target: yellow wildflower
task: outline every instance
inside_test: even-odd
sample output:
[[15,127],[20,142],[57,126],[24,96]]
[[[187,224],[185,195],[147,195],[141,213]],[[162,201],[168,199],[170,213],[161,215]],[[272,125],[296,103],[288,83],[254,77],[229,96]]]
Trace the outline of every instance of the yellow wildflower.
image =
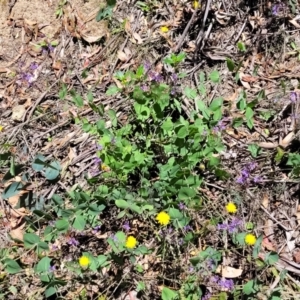
[[163,211],[164,212],[160,212],[156,217],[156,221],[157,220],[159,224],[164,226],[168,224],[169,224],[170,220],[170,217],[168,213],[167,215],[167,213]]
[[235,204],[233,202],[229,202],[226,206],[226,208],[225,206],[227,212],[230,213],[235,213],[237,212],[237,208]]
[[105,295],[100,295],[98,298],[98,300],[106,300],[107,299]]
[[4,130],[4,126],[0,125],[0,132]]
[[167,33],[169,30],[170,29],[166,26],[162,26],[160,29],[162,33]]
[[199,1],[195,0],[193,2],[193,8],[196,9],[200,8]]
[[126,242],[125,246],[130,249],[132,249],[136,247],[137,243],[137,242],[136,238],[132,236],[128,236],[126,240]]
[[110,170],[110,169],[106,164],[102,163],[101,166],[101,170],[105,172],[109,172]]
[[255,235],[251,234],[247,234],[245,237],[245,242],[246,244],[251,246],[255,244],[257,239],[256,239]]
[[90,261],[89,257],[85,256],[81,256],[79,259],[79,263],[82,268],[84,268],[88,267],[89,263],[90,265]]

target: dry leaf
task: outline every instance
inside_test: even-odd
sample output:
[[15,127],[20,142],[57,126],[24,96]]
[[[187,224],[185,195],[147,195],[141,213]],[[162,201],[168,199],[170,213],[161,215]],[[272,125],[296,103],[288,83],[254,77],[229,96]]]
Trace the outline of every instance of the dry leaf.
[[284,148],[288,147],[294,138],[295,137],[295,133],[293,131],[291,132],[281,141],[280,141],[279,145]]
[[27,223],[24,223],[19,227],[10,231],[10,233],[9,233],[12,239],[16,239],[22,241],[23,241],[24,232],[23,229],[26,224]]
[[11,118],[15,121],[22,121],[23,119],[23,117],[26,112],[25,106],[23,105],[17,105],[12,108],[12,116]]
[[276,248],[274,246],[267,237],[264,237],[262,241],[262,247],[263,247],[270,251],[275,251],[276,253]]
[[242,274],[243,270],[242,269],[238,269],[228,266],[224,266],[226,267],[222,267],[222,277],[229,278],[234,278],[238,277]]
[[124,62],[128,60],[128,59],[127,55],[122,51],[120,49],[117,53],[118,59]]
[[258,146],[262,148],[269,149],[273,149],[279,146],[278,145],[277,143],[267,142],[261,142],[257,144],[259,145]]
[[136,40],[138,44],[142,44],[143,42],[139,34],[135,32],[132,34],[135,40]]

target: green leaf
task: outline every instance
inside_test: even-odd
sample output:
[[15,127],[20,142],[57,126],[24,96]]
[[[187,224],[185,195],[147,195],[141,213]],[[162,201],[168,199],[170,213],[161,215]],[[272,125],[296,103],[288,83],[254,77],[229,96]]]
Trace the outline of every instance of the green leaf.
[[116,127],[117,125],[117,117],[116,113],[113,109],[109,109],[107,112],[108,115],[111,121],[113,126]]
[[53,180],[57,178],[58,177],[61,170],[61,167],[58,161],[52,161],[47,167],[45,171],[45,175],[46,179],[51,180]]
[[10,172],[11,176],[16,176],[15,171],[15,167],[14,156],[11,156],[10,167]]
[[203,117],[207,120],[209,120],[211,112],[211,111],[202,100],[196,100],[196,104],[199,111],[200,110],[201,113],[202,111]]
[[209,108],[213,111],[215,111],[221,108],[223,103],[223,99],[222,97],[218,97],[214,99],[211,103]]
[[175,133],[176,133],[178,138],[181,139],[185,138],[189,133],[188,128],[188,127],[180,125],[181,126],[177,126],[175,129]]
[[108,96],[113,96],[117,94],[120,90],[116,85],[112,85],[107,89],[106,94]]
[[285,153],[283,149],[279,147],[277,147],[277,152],[275,157],[275,161],[278,165],[280,163]]
[[73,229],[74,228],[81,231],[84,230],[86,223],[86,222],[85,218],[81,215],[77,215],[75,218],[73,225]]
[[104,255],[99,255],[97,258],[97,262],[99,267],[101,267],[105,266],[108,259],[108,257]]
[[66,232],[69,228],[69,222],[67,220],[63,219],[56,221],[55,226],[59,232]]
[[169,210],[169,214],[171,218],[171,219],[175,220],[173,219],[181,220],[183,217],[183,215],[178,209],[174,208],[170,208]]
[[197,91],[194,89],[188,88],[190,87],[185,87],[184,90],[184,94],[190,99],[195,99],[197,96]]
[[20,182],[14,182],[6,188],[2,194],[2,198],[5,199],[7,199],[18,194],[22,190],[23,186],[24,185]]
[[83,98],[72,89],[70,92],[71,96],[73,100],[76,105],[76,106],[81,107],[85,106],[84,105],[84,103]]
[[242,52],[246,52],[246,48],[244,43],[240,41],[237,43],[237,45],[238,49]]
[[173,128],[173,123],[170,117],[168,117],[163,123],[161,127],[161,128],[167,132],[171,131]]
[[36,272],[39,273],[48,272],[50,268],[51,259],[48,257],[43,257],[36,266],[35,269]]
[[233,72],[235,67],[235,63],[229,58],[226,58],[227,68],[228,66],[229,71]]
[[47,288],[45,291],[45,297],[47,298],[55,294],[56,294],[57,291],[56,288],[51,286],[52,287]]
[[32,248],[37,245],[40,241],[39,235],[38,237],[36,234],[30,233],[25,233],[23,239],[25,248]]
[[179,191],[178,198],[180,200],[188,200],[196,196],[196,194],[195,190],[188,187],[182,187],[182,189],[181,187]]
[[48,251],[49,249],[49,247],[47,243],[42,241],[40,242],[39,242],[37,246],[39,251],[39,252],[44,251]]
[[124,200],[115,200],[115,202],[116,206],[120,208],[127,209],[129,206],[128,202]]
[[254,282],[255,281],[251,280],[249,282],[244,285],[243,289],[243,293],[246,295],[250,295],[255,292],[254,286]]
[[129,207],[132,211],[137,213],[140,214],[142,213],[142,209],[137,205],[133,203],[131,203]]
[[251,153],[252,157],[256,158],[260,149],[261,148],[257,145],[255,144],[252,144],[248,145],[248,151]]
[[162,300],[172,300],[176,299],[177,295],[178,295],[177,292],[174,291],[166,287],[163,287],[162,292],[162,296],[161,294]]
[[243,245],[241,246],[245,245],[245,237],[247,233],[245,232],[241,232],[243,233],[239,233],[234,236],[234,238],[235,242],[236,242],[241,245]]
[[277,261],[278,263],[279,258],[279,255],[275,252],[269,252],[271,253],[267,253],[267,256],[266,254],[264,261],[265,259],[265,262],[269,265],[274,265]]
[[67,94],[67,88],[66,84],[63,83],[61,88],[59,92],[59,98],[62,100],[64,100]]
[[7,272],[10,274],[15,274],[21,271],[22,269],[18,263],[15,260],[7,258],[4,261],[6,273]]
[[210,75],[210,80],[215,83],[219,83],[220,82],[220,78],[219,73],[217,70],[215,70],[211,72]]

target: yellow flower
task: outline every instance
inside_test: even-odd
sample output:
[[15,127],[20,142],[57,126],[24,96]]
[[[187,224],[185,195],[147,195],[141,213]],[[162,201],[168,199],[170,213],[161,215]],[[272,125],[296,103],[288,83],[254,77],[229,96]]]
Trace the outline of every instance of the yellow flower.
[[169,31],[168,27],[167,26],[163,26],[160,28],[161,32],[166,33]]
[[162,226],[169,224],[170,220],[170,217],[168,213],[167,215],[167,213],[163,211],[164,212],[160,212],[156,217],[156,219],[160,225],[164,225]]
[[90,260],[89,257],[85,256],[81,256],[79,259],[79,263],[81,267],[85,268],[90,264]]
[[105,295],[100,295],[98,298],[98,300],[106,300],[107,299]]
[[200,1],[194,0],[193,3],[193,7],[194,9],[198,9],[200,7],[199,2]]
[[226,206],[226,209],[228,213],[235,213],[237,212],[237,208],[235,204],[233,202],[229,202]]
[[0,125],[0,132],[4,130],[4,126]]
[[128,236],[126,240],[126,242],[125,246],[130,249],[132,249],[136,247],[137,243],[137,242],[136,238],[132,236]]
[[255,235],[251,234],[247,234],[245,237],[245,242],[246,244],[251,246],[255,244],[257,239],[256,239]]
[[110,170],[110,169],[107,165],[102,163],[101,166],[101,170],[105,172],[109,172]]

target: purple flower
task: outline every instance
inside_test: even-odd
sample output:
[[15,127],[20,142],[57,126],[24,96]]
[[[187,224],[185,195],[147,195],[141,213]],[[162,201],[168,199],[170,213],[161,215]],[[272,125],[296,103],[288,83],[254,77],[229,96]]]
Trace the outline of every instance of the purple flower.
[[296,103],[297,97],[297,93],[295,92],[291,92],[290,95],[290,100],[292,103]]
[[151,66],[150,62],[146,61],[143,66],[144,66],[145,73],[146,72],[148,72],[149,71]]
[[140,87],[143,92],[148,92],[149,90],[149,86],[148,86],[145,84],[141,85]]
[[250,170],[248,171],[252,171],[255,170],[256,166],[257,168],[257,163],[256,162],[252,162],[246,167]]
[[237,231],[238,227],[242,224],[242,221],[240,219],[236,218],[232,220],[228,225],[228,231],[229,233],[233,233]]
[[38,64],[34,62],[35,63],[31,63],[30,66],[31,71],[32,70],[36,70],[38,68]]
[[217,227],[218,230],[227,230],[228,228],[228,224],[224,223],[220,224],[218,224]]
[[184,203],[180,202],[178,206],[180,210],[185,210],[186,209],[186,205]]
[[273,16],[274,15],[275,16],[279,14],[280,10],[282,10],[284,6],[283,3],[278,3],[274,5],[273,6],[271,11]]
[[159,73],[153,71],[149,71],[148,76],[151,81],[153,81],[158,82],[156,83],[162,82],[163,78],[162,77]]
[[52,52],[54,51],[54,47],[50,44],[48,44],[48,49],[51,53]]
[[262,180],[263,179],[259,176],[255,176],[253,179],[253,182],[256,183],[260,183]]
[[241,176],[245,179],[247,179],[250,175],[248,170],[247,169],[243,169],[241,172]]
[[183,231],[188,232],[188,231],[192,231],[192,227],[189,225],[187,225],[183,227]]
[[123,224],[122,228],[126,231],[128,231],[126,232],[130,231],[131,228],[128,221],[127,221]]
[[70,238],[68,242],[68,244],[74,246],[78,246],[79,245],[79,241],[74,238]]
[[51,250],[56,251],[54,250],[58,250],[58,246],[54,244],[52,244],[51,249]]
[[50,266],[49,271],[49,272],[53,272],[56,271],[56,266],[54,265],[52,266]]
[[101,229],[101,225],[98,225],[93,228],[93,233],[96,233]]
[[216,275],[215,275],[211,277],[210,280],[211,283],[218,283],[220,279],[220,277]]
[[223,278],[219,280],[218,285],[219,285],[221,289],[228,290],[233,290],[234,288],[234,283],[232,279],[227,279]]
[[172,81],[175,82],[178,80],[178,75],[176,73],[172,73],[170,77],[171,77]]
[[178,244],[181,245],[183,244],[183,239],[181,238],[178,239]]
[[100,144],[96,144],[96,149],[99,151],[103,150],[103,146]]
[[209,300],[211,298],[211,294],[207,289],[204,295],[205,296],[202,296],[201,300]]
[[188,272],[190,273],[194,272],[194,267],[192,266],[190,266]]

